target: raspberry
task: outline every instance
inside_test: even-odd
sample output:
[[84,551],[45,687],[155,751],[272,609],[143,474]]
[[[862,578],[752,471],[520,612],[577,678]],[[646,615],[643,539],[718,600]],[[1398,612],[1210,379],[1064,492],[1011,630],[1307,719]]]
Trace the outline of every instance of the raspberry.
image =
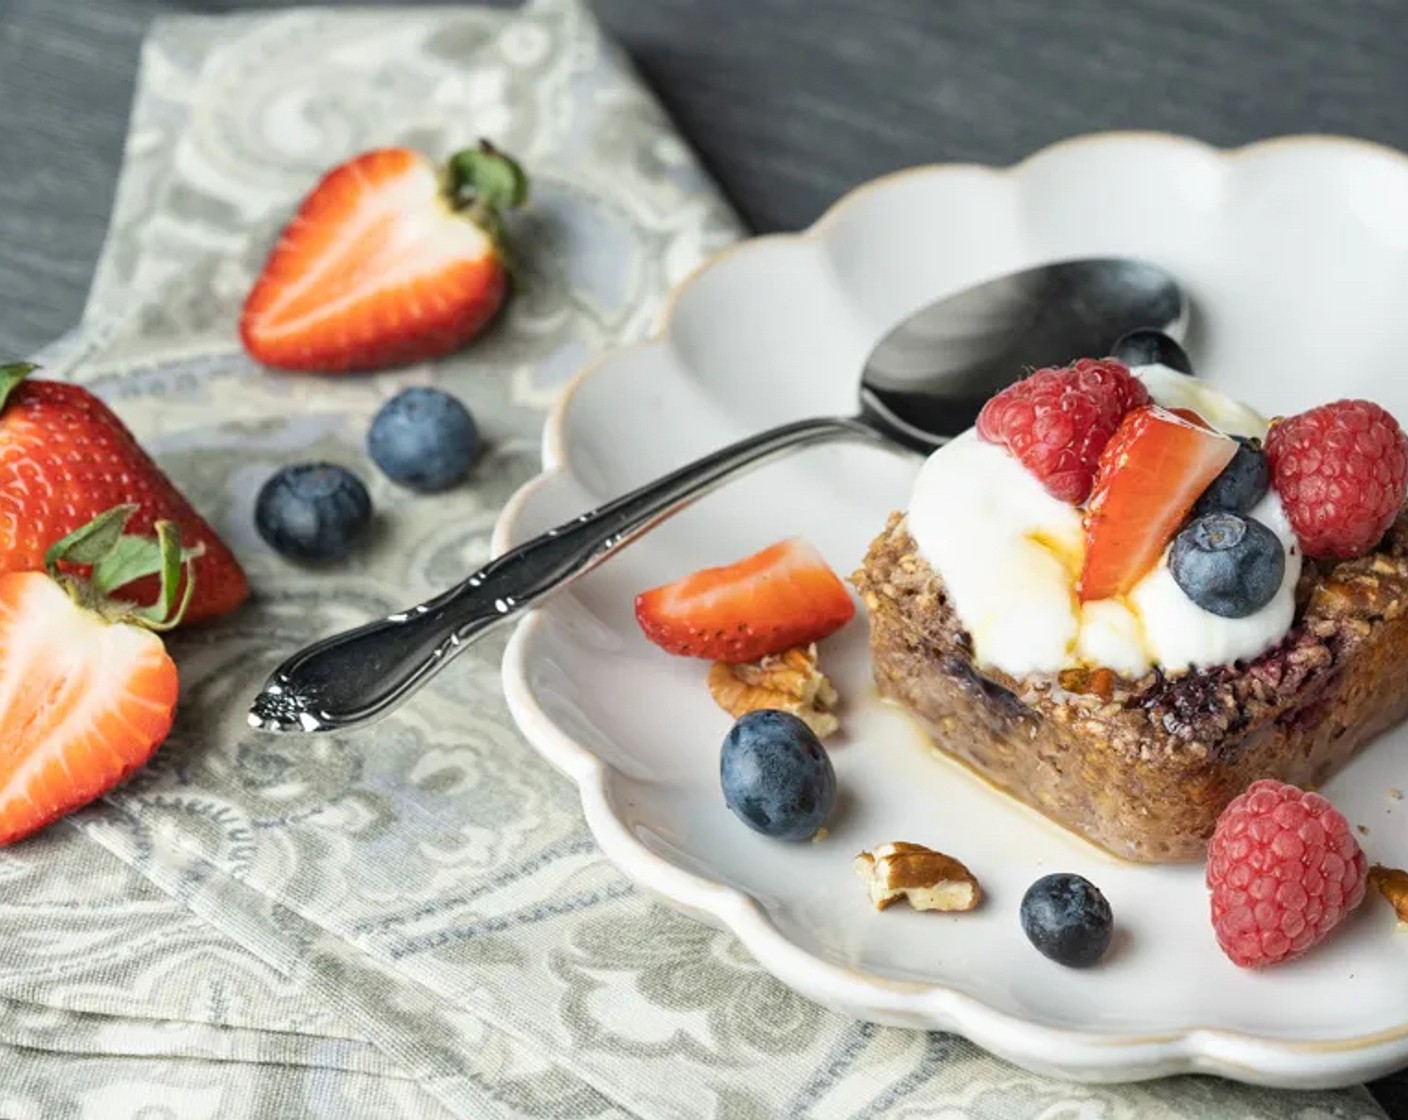
[[1403,506],[1408,487],[1408,438],[1392,415],[1376,404],[1361,400],[1343,400],[1309,410],[1274,425],[1266,439],[1266,451],[1272,471],[1272,481],[1303,551],[1312,558],[1344,559],[1362,555],[1376,546]]
[[1078,505],[1089,495],[1100,452],[1127,411],[1150,401],[1146,387],[1122,364],[1112,359],[1081,359],[1069,367],[1042,369],[994,396],[985,404],[976,422],[980,438],[1006,447],[1057,499]]
[[1273,780],[1260,780],[1231,802],[1218,820],[1208,853],[1207,882],[1211,890],[1212,920],[1217,939],[1227,956],[1240,967],[1262,967],[1295,958],[1322,940],[1364,898],[1367,870],[1365,857],[1345,818],[1322,797]]

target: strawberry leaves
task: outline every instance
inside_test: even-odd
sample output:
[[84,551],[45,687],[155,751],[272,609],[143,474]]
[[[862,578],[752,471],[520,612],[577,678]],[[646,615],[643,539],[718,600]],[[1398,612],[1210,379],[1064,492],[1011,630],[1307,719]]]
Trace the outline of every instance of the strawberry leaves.
[[45,554],[45,566],[53,575],[61,561],[84,565],[96,565],[112,550],[121,537],[127,522],[137,509],[137,505],[123,505],[108,510],[53,544]]
[[20,362],[0,365],[0,411],[2,411],[11,393],[31,373],[40,367],[32,363]]
[[529,200],[530,188],[528,176],[518,163],[487,140],[480,140],[478,147],[461,151],[450,158],[445,171],[447,192],[455,209],[464,213],[492,239],[502,254],[504,250],[504,217],[506,212],[523,206]]
[[448,165],[449,193],[459,207],[476,205],[502,211],[520,208],[528,201],[530,190],[528,177],[518,163],[487,140],[481,140],[478,147],[461,151],[450,158]]
[[[194,590],[195,580],[191,562],[200,550],[184,550],[180,544],[179,531],[172,522],[164,521],[156,525],[157,538],[156,549],[160,563],[160,593],[157,603],[133,612],[149,629],[166,630],[179,625],[187,610]],[[183,594],[181,594],[183,567],[186,575]],[[142,538],[125,538],[147,542]]]
[[[59,582],[80,604],[113,619],[131,622],[159,632],[177,627],[189,606],[195,583],[192,563],[204,549],[182,549],[178,528],[170,521],[157,522],[155,539],[124,533],[137,505],[121,505],[108,510],[54,544],[45,555],[45,564],[52,578]],[[156,603],[142,607],[114,596],[115,591],[151,574],[160,576],[160,590]],[[60,570],[60,564],[87,566],[91,572],[86,580]]]

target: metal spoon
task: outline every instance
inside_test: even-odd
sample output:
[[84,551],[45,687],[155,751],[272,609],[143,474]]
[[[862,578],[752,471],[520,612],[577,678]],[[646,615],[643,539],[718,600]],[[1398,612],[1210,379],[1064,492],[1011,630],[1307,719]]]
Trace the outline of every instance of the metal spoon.
[[941,299],[905,319],[879,342],[867,361],[861,381],[859,415],[802,420],[745,439],[545,533],[488,564],[457,587],[420,606],[321,641],[294,655],[276,670],[251,705],[250,725],[277,733],[342,730],[370,722],[393,710],[471,642],[596,566],[609,555],[732,476],[796,448],[837,439],[861,440],[927,453],[971,426],[986,399],[1031,369],[1109,353],[1116,339],[1137,328],[1152,328],[1181,337],[1188,315],[1188,302],[1174,279],[1153,265],[1126,259],[1086,259],[1053,264],[1011,274]]

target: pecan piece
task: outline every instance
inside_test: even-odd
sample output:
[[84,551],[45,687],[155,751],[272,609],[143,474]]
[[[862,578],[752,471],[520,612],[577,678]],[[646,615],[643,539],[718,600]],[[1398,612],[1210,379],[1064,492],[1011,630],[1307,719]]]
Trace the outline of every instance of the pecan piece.
[[882,910],[904,898],[914,910],[967,911],[976,907],[982,897],[978,881],[961,861],[923,846],[905,842],[893,842],[857,856],[853,865],[857,874],[868,883],[871,900],[877,910]]
[[1408,872],[1376,865],[1369,870],[1369,885],[1373,887],[1393,906],[1398,917],[1400,928],[1408,928]]
[[783,711],[802,719],[820,739],[839,729],[839,722],[833,710],[838,701],[837,691],[818,667],[815,645],[804,649],[799,647],[752,662],[737,664],[717,662],[711,666],[708,676],[709,691],[717,704],[735,718],[755,710],[770,709]]

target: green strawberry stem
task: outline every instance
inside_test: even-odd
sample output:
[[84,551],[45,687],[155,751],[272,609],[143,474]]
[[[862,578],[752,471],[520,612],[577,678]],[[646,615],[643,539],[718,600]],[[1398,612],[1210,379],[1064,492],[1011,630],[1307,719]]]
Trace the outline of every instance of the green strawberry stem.
[[528,201],[530,193],[529,178],[518,163],[487,140],[481,140],[476,148],[466,149],[451,156],[446,166],[446,191],[453,206],[486,231],[496,243],[501,245],[503,237],[503,220],[505,212],[521,207]]
[[22,361],[0,365],[0,410],[3,410],[9,396],[18,385],[31,373],[40,367],[32,363]]
[[[94,611],[110,621],[130,623],[158,632],[174,629],[181,622],[190,603],[195,585],[194,561],[204,549],[183,550],[177,526],[168,520],[155,524],[156,538],[125,534],[126,525],[139,506],[128,504],[112,508],[49,547],[44,560],[50,576],[81,606]],[[144,607],[114,596],[114,592],[138,579],[155,574],[160,576],[160,591],[156,603]],[[60,563],[88,566],[91,572],[87,580],[60,570]],[[183,570],[186,588],[181,594]]]

